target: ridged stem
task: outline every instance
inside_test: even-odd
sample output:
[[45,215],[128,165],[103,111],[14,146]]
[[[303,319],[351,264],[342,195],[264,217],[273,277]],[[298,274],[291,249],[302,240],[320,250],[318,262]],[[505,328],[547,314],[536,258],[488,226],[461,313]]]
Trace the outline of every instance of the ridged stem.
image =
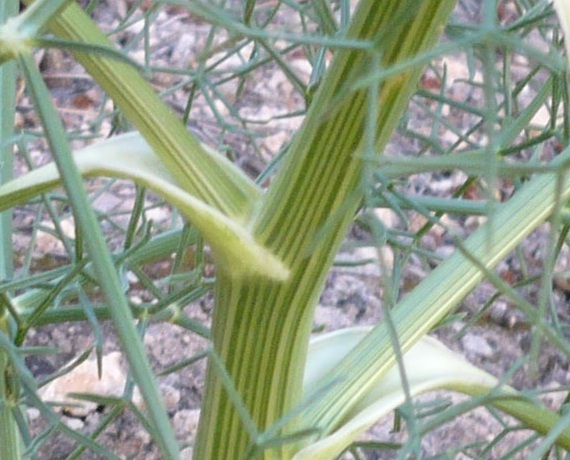
[[[383,82],[379,101],[370,100],[370,88],[356,89],[353,83],[373,69],[370,65],[372,53],[380,53],[382,65],[387,66],[414,56],[431,46],[440,35],[454,1],[403,2],[395,0],[379,3],[364,0],[355,13],[348,37],[374,42],[368,51],[343,50],[338,52],[326,77],[290,150],[288,159],[265,197],[253,225],[257,238],[283,260],[293,273],[286,283],[273,283],[261,280],[235,282],[222,274],[218,280],[212,333],[215,350],[220,356],[242,401],[259,432],[257,439],[252,439],[215,367],[209,366],[206,391],[195,454],[196,459],[238,458],[246,452],[260,452],[271,437],[261,435],[300,401],[302,377],[315,306],[333,259],[363,197],[362,176],[366,162],[362,155],[369,103],[378,104],[380,112],[375,131],[376,150],[380,152],[393,131],[413,91],[421,69],[416,67]],[[290,458],[298,446],[296,441],[286,446],[264,450],[262,458]],[[276,434],[284,436],[292,435],[300,427],[293,421]]]
[[[21,446],[22,440],[14,417],[15,403],[18,395],[13,394],[14,389],[10,387],[10,363],[7,355],[0,348],[0,436],[1,456],[7,460],[19,460],[21,456]],[[8,62],[0,67],[0,101],[2,101],[0,112],[0,143],[6,142],[14,133],[15,99],[16,79],[14,62]],[[12,226],[12,214],[10,210],[0,213],[0,278],[4,279],[12,277],[13,271]],[[13,144],[6,144],[0,151],[0,185],[12,179],[13,173]],[[0,25],[17,13],[19,4],[18,0],[4,0],[0,5]],[[10,327],[7,311],[0,304],[0,333],[11,338]]]

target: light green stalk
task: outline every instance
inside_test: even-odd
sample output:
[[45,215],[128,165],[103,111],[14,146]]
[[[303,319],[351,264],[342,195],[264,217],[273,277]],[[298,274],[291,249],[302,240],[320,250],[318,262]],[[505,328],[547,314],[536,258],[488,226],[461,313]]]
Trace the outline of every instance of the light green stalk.
[[[14,132],[15,100],[15,63],[9,63],[0,67],[0,101],[2,101],[0,113],[0,145],[8,141]],[[11,211],[7,211],[0,214],[0,278],[7,278],[12,275],[13,267],[12,234],[12,215]],[[13,161],[12,144],[8,144],[0,149],[0,185],[10,180],[13,174]],[[5,22],[6,19],[16,14],[18,9],[18,1],[14,0],[7,0],[0,3],[0,24]]]
[[85,244],[93,263],[93,267],[99,283],[108,303],[115,307],[110,310],[114,325],[122,345],[126,352],[131,371],[143,394],[151,423],[164,458],[176,460],[179,456],[179,451],[160,393],[141,340],[137,332],[126,298],[97,219],[91,206],[79,171],[72,158],[70,147],[61,121],[50,100],[49,93],[42,79],[31,55],[19,54],[18,58],[43,126],[64,186],[68,194],[76,222],[86,236]]
[[[14,62],[0,66],[0,146],[0,185],[12,179],[13,171],[13,144],[7,143],[14,133],[15,99],[16,80]],[[19,460],[21,456],[21,439],[14,416],[13,411],[17,409],[13,406],[18,396],[13,394],[14,388],[10,388],[10,366],[8,356],[0,350],[0,446],[2,446],[2,457],[8,460]],[[0,278],[5,279],[11,277],[13,273],[12,226],[12,211],[0,212]],[[6,0],[0,3],[0,25],[17,13],[19,4],[18,0]],[[10,337],[10,326],[7,313],[2,305],[0,305],[0,333]]]
[[565,43],[566,51],[569,58],[570,56],[570,5],[568,1],[564,0],[553,0],[553,4],[558,16],[559,21],[565,37]]
[[[222,273],[218,278],[212,335],[215,349],[220,356],[238,393],[260,433],[269,428],[300,401],[303,369],[315,306],[331,263],[363,196],[361,184],[364,161],[357,153],[362,150],[369,91],[353,89],[350,84],[372,69],[369,64],[374,53],[381,53],[383,65],[387,66],[420,53],[433,44],[441,32],[454,1],[407,1],[391,0],[380,3],[365,0],[360,3],[347,36],[375,42],[375,48],[368,51],[339,51],[312,105],[302,128],[297,135],[283,169],[271,187],[254,222],[254,231],[259,241],[270,249],[291,268],[292,276],[286,283],[275,283],[260,279],[249,282],[237,282]],[[247,451],[263,450],[264,437],[251,438],[215,367],[209,366],[205,398],[195,454],[196,459],[239,458]],[[380,152],[390,136],[413,91],[421,69],[415,68],[383,82],[379,101],[380,115],[377,121],[376,146]],[[265,451],[263,458],[290,458],[297,447],[289,445],[283,448]],[[300,427],[293,423],[280,434],[289,435]]]
[[[8,460],[21,460],[21,454],[22,440],[16,422],[13,412],[21,409],[16,405],[20,395],[14,393],[17,391],[14,385],[14,371],[6,353],[0,347],[0,445],[2,449],[2,458]],[[2,306],[0,306],[0,335],[8,335],[9,331],[9,320],[7,315]]]

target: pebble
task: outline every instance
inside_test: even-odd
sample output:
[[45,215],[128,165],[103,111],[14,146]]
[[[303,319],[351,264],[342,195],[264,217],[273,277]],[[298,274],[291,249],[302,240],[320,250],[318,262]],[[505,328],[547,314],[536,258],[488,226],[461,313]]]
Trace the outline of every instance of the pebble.
[[73,393],[89,393],[104,396],[119,397],[123,394],[126,378],[126,374],[120,363],[121,353],[113,352],[102,357],[102,376],[99,380],[97,363],[95,359],[88,359],[69,372],[57,378],[41,389],[40,394],[43,400],[59,404],[55,410],[64,411],[72,417],[84,417],[97,409],[97,403],[72,398],[67,395]]
[[495,352],[494,350],[485,338],[479,336],[472,333],[468,333],[461,339],[461,343],[463,347],[466,354],[479,357],[488,358],[492,357]]

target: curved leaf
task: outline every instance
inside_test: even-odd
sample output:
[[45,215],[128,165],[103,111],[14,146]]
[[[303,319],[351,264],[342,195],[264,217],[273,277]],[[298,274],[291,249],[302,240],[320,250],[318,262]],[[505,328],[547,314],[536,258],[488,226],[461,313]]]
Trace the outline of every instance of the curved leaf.
[[[470,394],[479,394],[483,391],[495,388],[498,384],[497,379],[466,361],[462,356],[452,351],[436,340],[426,336],[404,355],[407,376],[412,396],[436,389],[445,389]],[[385,376],[378,385],[359,402],[348,416],[346,421],[333,433],[303,448],[294,456],[294,460],[306,460],[318,458],[335,458],[358,437],[383,417],[405,402],[406,397],[401,385],[398,369],[394,367]],[[310,344],[305,374],[305,392],[311,389],[320,377],[324,375],[339,362],[372,328],[366,327],[359,327],[340,330],[314,338]],[[500,391],[514,394],[514,390],[503,386]]]
[[[237,222],[183,190],[161,162],[144,139],[137,133],[128,133],[93,145],[74,153],[74,159],[83,177],[106,176],[132,180],[156,193],[178,208],[203,235],[205,239],[211,246],[222,268],[232,276],[240,277],[253,276],[261,276],[284,281],[289,273],[287,267],[264,247],[258,244],[248,230]],[[54,164],[48,164],[0,187],[0,210],[26,202],[37,195],[46,192],[60,185],[60,176]]]

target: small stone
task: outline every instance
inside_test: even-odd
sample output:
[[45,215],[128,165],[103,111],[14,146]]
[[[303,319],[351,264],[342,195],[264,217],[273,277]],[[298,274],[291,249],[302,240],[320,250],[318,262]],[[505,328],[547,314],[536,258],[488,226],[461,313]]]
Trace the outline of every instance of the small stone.
[[[65,248],[61,240],[55,235],[55,227],[52,221],[41,221],[41,226],[36,238],[36,246],[38,251],[42,254],[65,254]],[[63,234],[63,235],[71,239],[75,238],[75,227],[72,218],[62,219],[59,223]],[[51,230],[54,232],[53,234],[49,231]]]
[[33,421],[31,420],[35,420],[39,418],[41,413],[40,413],[39,409],[31,407],[32,408],[28,408],[26,412],[27,412],[28,420]]
[[173,424],[177,438],[186,441],[194,441],[197,431],[200,414],[200,409],[185,409],[176,413],[173,418]]
[[176,409],[179,405],[181,397],[180,391],[172,386],[165,384],[160,385],[160,387],[164,402],[167,410],[172,411]]
[[40,395],[44,401],[59,404],[54,408],[59,411],[64,411],[71,416],[78,417],[84,417],[97,409],[97,403],[72,398],[67,395],[73,393],[87,393],[109,397],[120,397],[123,393],[126,380],[126,375],[120,364],[120,352],[113,352],[102,357],[102,376],[99,380],[96,359],[88,359],[68,373],[57,378],[40,390]]
[[374,210],[376,216],[382,223],[386,228],[396,228],[400,219],[396,212],[389,208],[378,208]]
[[85,424],[82,419],[78,418],[70,417],[63,417],[63,420],[66,425],[73,430],[78,431],[84,428]]
[[474,356],[477,356],[485,358],[489,358],[493,356],[495,352],[487,340],[480,336],[471,333],[467,333],[461,340],[462,345],[466,354],[470,354]]

